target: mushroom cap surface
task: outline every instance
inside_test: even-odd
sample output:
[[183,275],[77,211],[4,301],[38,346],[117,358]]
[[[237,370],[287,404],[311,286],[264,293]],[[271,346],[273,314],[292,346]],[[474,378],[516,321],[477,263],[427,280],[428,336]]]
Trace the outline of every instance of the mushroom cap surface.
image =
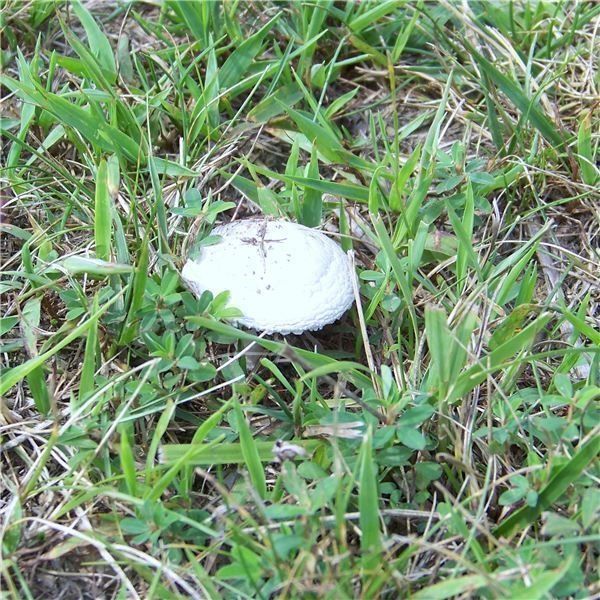
[[300,333],[307,330],[316,330],[338,319],[352,305],[354,298],[350,261],[339,245],[319,231],[286,221],[272,221],[264,219],[246,219],[215,227],[211,233],[222,237],[219,243],[202,247],[199,258],[187,261],[182,271],[182,277],[187,286],[199,297],[206,289],[216,295],[224,291],[230,291],[229,304],[239,309],[244,315],[230,320],[245,327],[271,333]]

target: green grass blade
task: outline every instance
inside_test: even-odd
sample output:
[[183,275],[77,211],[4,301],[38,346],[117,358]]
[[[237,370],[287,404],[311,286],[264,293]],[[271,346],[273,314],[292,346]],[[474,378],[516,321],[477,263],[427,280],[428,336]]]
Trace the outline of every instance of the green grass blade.
[[[96,367],[98,354],[98,320],[92,322],[87,332],[87,337],[86,342],[82,369],[80,379],[78,395],[79,401],[80,405],[87,394],[91,392],[94,388],[94,376],[96,371]],[[96,313],[99,308],[99,303],[98,296],[96,293],[92,305],[92,314]]]
[[370,372],[367,367],[357,362],[336,360],[318,367],[306,373],[300,377],[299,381],[304,382],[312,380],[329,374],[338,373],[344,373],[355,372],[361,370],[365,372]]
[[52,114],[61,124],[66,125],[77,131],[92,144],[105,151],[114,153],[121,157],[134,162],[144,158],[140,151],[140,145],[132,138],[118,129],[99,119],[89,111],[62,97],[45,90],[34,81],[34,87],[28,87],[9,77],[1,74],[0,82],[16,92],[19,96]]
[[260,497],[264,500],[267,496],[267,489],[264,469],[262,465],[259,451],[256,442],[253,437],[249,425],[238,401],[236,401],[234,407],[242,453],[253,485]]
[[528,97],[518,85],[501,72],[492,64],[488,61],[467,42],[464,43],[470,53],[478,64],[481,69],[500,90],[503,94],[507,96],[510,100],[542,135],[559,149],[564,149],[565,141],[555,125],[542,111],[537,104],[536,100]]
[[[328,15],[328,10],[332,4],[332,0],[315,0],[317,1],[302,5],[303,17],[303,21],[306,21],[308,16],[308,26],[302,37],[306,40],[313,38],[325,29],[323,26],[324,22]],[[298,72],[303,75],[309,75],[311,64],[314,53],[317,47],[315,40],[311,43],[305,45],[298,61]]]
[[[165,444],[161,446],[160,456],[161,462],[168,465],[173,464],[180,460],[182,456],[187,455],[188,465],[212,465],[245,464],[245,456],[240,443],[221,443],[217,446],[205,444]],[[261,462],[268,462],[273,461],[274,457],[273,449],[275,441],[256,441],[255,445]],[[310,453],[325,444],[320,440],[291,439],[289,443],[300,446]]]
[[79,0],[77,0],[71,3],[71,8],[82,24],[86,32],[90,48],[92,52],[97,59],[105,74],[110,75],[110,82],[113,83],[117,80],[117,73],[113,50],[109,41],[97,24],[94,18]]
[[132,288],[127,315],[119,339],[119,344],[124,345],[130,343],[135,335],[137,328],[138,313],[143,303],[148,275],[149,255],[149,242],[146,236],[142,242],[133,280]]
[[305,177],[280,175],[278,178],[285,182],[295,183],[326,194],[339,195],[349,200],[354,200],[358,202],[368,202],[369,194],[368,188],[352,184],[343,184]]
[[76,64],[73,59],[60,58],[56,61],[71,70],[80,71],[84,76],[94,82],[98,90],[104,90],[110,94],[114,93],[112,87],[116,78],[116,74],[107,73],[99,64],[95,56],[86,47],[70,30],[65,29],[65,35],[70,45],[77,53],[81,60]]
[[151,484],[151,478],[154,472],[154,464],[160,445],[161,438],[166,432],[175,412],[176,405],[170,398],[167,402],[165,407],[161,414],[152,436],[152,438],[146,457],[146,483]]
[[[345,184],[299,176],[283,174],[272,171],[263,167],[255,166],[256,172],[263,175],[282,181],[289,184],[295,184],[319,191],[325,194],[330,194],[340,196],[349,200],[353,200],[358,202],[367,203],[369,198],[369,188],[354,184]],[[256,194],[256,201],[258,201],[258,197],[255,184],[238,176],[233,180],[235,185],[244,193],[253,200],[252,194]]]
[[[31,298],[25,305],[22,312],[21,327],[21,334],[27,354],[31,358],[38,357],[37,340],[37,331],[40,325],[41,309],[41,299],[37,298]],[[50,399],[46,382],[44,367],[41,365],[32,369],[27,375],[27,381],[37,410],[42,414],[47,414],[50,410]]]
[[485,380],[488,374],[499,370],[505,367],[505,362],[519,353],[530,348],[539,332],[545,327],[552,315],[548,314],[543,314],[507,341],[497,347],[484,359],[464,371],[456,378],[448,399],[451,402],[457,401],[468,393]]
[[42,414],[47,415],[50,410],[50,399],[47,386],[45,373],[43,367],[36,367],[29,372],[26,378],[33,398],[36,409]]
[[19,321],[19,317],[15,316],[5,317],[0,318],[0,337],[12,330]]
[[422,14],[422,9],[424,0],[418,0],[415,7],[413,16],[408,24],[403,29],[400,35],[398,35],[394,44],[391,54],[393,64],[397,64],[412,34],[418,19]]
[[123,427],[120,437],[119,457],[121,466],[128,492],[135,497],[137,496],[137,477],[134,453],[130,440],[130,432],[128,431],[129,427]]
[[220,9],[219,3],[213,2],[189,2],[177,0],[167,0],[166,5],[170,7],[188,27],[196,39],[205,47],[210,43],[209,37],[211,31],[218,35],[219,31],[218,13]]
[[435,382],[434,387],[439,398],[445,398],[447,391],[451,375],[450,369],[451,361],[451,353],[448,348],[452,345],[452,335],[448,326],[447,315],[444,309],[440,307],[430,306],[425,307],[425,332],[430,355],[430,368],[429,377]]
[[[35,106],[31,104],[24,104],[21,109],[19,131],[17,137],[19,143],[13,143],[10,147],[5,165],[9,174],[16,166],[21,155],[23,144],[35,115]],[[33,87],[33,80],[31,71],[22,67],[20,70],[20,75],[24,83]]]
[[343,157],[345,151],[339,139],[331,128],[315,122],[307,113],[283,106],[283,108],[294,122],[300,131],[305,135],[307,139],[315,144],[323,156],[332,162],[344,162]]
[[498,112],[494,100],[490,91],[491,83],[488,76],[482,73],[481,84],[481,88],[485,98],[487,113],[487,122],[489,126],[492,139],[498,151],[503,154],[505,153],[505,146],[504,137],[501,124],[498,118]]
[[111,258],[112,234],[112,212],[111,199],[108,186],[108,172],[106,160],[102,160],[98,167],[96,177],[95,204],[94,225],[96,252],[97,257],[101,260],[107,261]]
[[[536,239],[532,239],[511,257],[503,261],[502,265],[507,267],[514,263],[504,278],[501,279],[500,286],[496,295],[496,301],[500,306],[504,305],[516,282],[519,277],[527,268],[531,263],[531,259],[538,247],[541,238],[537,237]],[[494,273],[501,273],[500,269],[496,268]]]
[[[320,225],[322,216],[322,193],[314,188],[306,188],[304,194],[302,204],[301,223],[308,227],[317,227]],[[313,147],[310,161],[307,172],[308,178],[315,180],[319,180],[319,173],[317,153],[316,147]]]
[[447,206],[448,215],[459,243],[456,261],[456,267],[457,283],[459,292],[461,294],[466,284],[467,266],[470,266],[481,277],[481,271],[478,258],[473,246],[474,202],[473,188],[470,182],[466,185],[465,199],[465,203],[462,222],[458,217],[449,202]]
[[405,186],[409,178],[414,172],[418,164],[421,152],[421,146],[420,144],[415,147],[402,167],[399,171],[394,182],[389,202],[390,206],[390,209],[396,212],[402,212],[403,208],[403,199]]
[[252,121],[260,123],[265,123],[284,112],[286,105],[290,107],[295,105],[303,98],[303,94],[296,83],[290,83],[277,89],[273,94],[269,95],[256,104],[248,113],[247,118]]
[[[219,72],[216,53],[214,47],[211,43],[207,56],[204,90],[198,102],[198,106],[204,109],[204,113],[208,118],[208,123],[211,128],[217,128],[220,120],[219,109],[219,100],[218,100],[220,85]],[[211,35],[210,40],[212,42],[212,37]]]
[[[225,336],[231,340],[255,341],[257,345],[282,356],[295,355],[306,364],[322,370],[312,372],[306,375],[311,375],[337,372],[341,369],[353,384],[363,387],[370,385],[371,381],[368,377],[359,373],[356,367],[357,363],[345,363],[323,354],[294,347],[292,348],[286,343],[266,339],[246,331],[239,330],[234,327],[207,317],[199,316],[188,316],[187,320],[209,330]],[[368,372],[368,367],[362,366],[363,370]]]
[[454,327],[452,331],[452,346],[449,354],[450,364],[449,371],[452,378],[461,372],[465,365],[467,360],[469,344],[473,334],[479,323],[477,315],[473,312],[469,310]]
[[382,2],[377,2],[373,8],[367,10],[360,15],[348,22],[348,27],[355,33],[359,33],[364,29],[372,25],[380,19],[393,11],[404,3],[402,0],[385,0]]
[[484,587],[488,584],[488,578],[482,575],[467,575],[460,577],[448,578],[438,583],[426,587],[418,591],[411,596],[412,600],[446,600],[449,598],[466,595],[471,597],[478,590]]
[[553,597],[552,590],[563,578],[572,566],[574,555],[572,554],[566,557],[557,568],[550,570],[545,570],[535,574],[527,585],[523,583],[518,583],[510,586],[509,594],[511,598],[527,598],[544,599]]
[[562,313],[565,318],[576,330],[578,332],[586,337],[595,345],[600,347],[600,332],[596,329],[585,322],[582,318],[575,315],[565,307],[563,305]]
[[53,356],[77,338],[85,334],[95,321],[96,321],[116,302],[121,298],[122,292],[114,296],[108,301],[96,312],[66,335],[63,339],[57,342],[52,339],[52,347],[44,353],[30,359],[23,363],[4,372],[0,381],[0,396],[4,394],[19,381],[28,375],[33,370],[41,366]]
[[132,266],[84,256],[70,256],[60,262],[60,265],[69,273],[74,275],[84,273],[94,278],[103,278],[106,276],[118,275],[131,273],[134,269]]
[[392,241],[381,218],[378,214],[372,221],[382,250],[389,261],[394,275],[396,284],[400,290],[407,309],[411,318],[411,324],[416,337],[418,337],[418,329],[417,318],[412,299],[412,295],[404,269],[398,257]]
[[600,172],[597,161],[595,157],[597,153],[592,149],[592,134],[591,115],[589,112],[581,121],[578,129],[577,142],[577,156],[582,180],[588,185],[591,186],[597,182],[600,176]]
[[222,66],[219,73],[219,78],[222,89],[227,89],[242,80],[253,61],[263,47],[264,39],[267,34],[274,26],[278,20],[280,15],[278,14],[271,19],[258,31],[242,42],[232,53]]
[[159,250],[165,254],[169,253],[169,241],[167,218],[165,204],[163,198],[163,186],[159,174],[160,173],[157,162],[157,158],[153,155],[148,155],[148,170],[150,177],[153,193],[152,216],[155,221]]
[[596,432],[587,442],[577,449],[573,456],[550,480],[539,494],[536,506],[523,506],[503,521],[493,532],[495,537],[510,537],[515,533],[524,529],[534,523],[541,513],[551,507],[567,490],[570,486],[578,480],[583,472],[600,455],[600,435]]
[[372,431],[369,427],[362,443],[359,456],[360,465],[359,474],[359,495],[358,499],[359,515],[359,522],[361,533],[361,550],[363,557],[363,567],[366,572],[376,568],[380,561],[381,545],[379,510],[379,500],[376,464],[372,450]]
[[[197,449],[192,445],[187,454],[181,456],[178,461],[173,464],[153,485],[146,494],[146,499],[155,503],[167,488],[171,485],[177,476],[185,467],[189,465],[189,457],[195,453]],[[209,451],[213,448],[217,446],[222,442],[223,437],[222,435],[203,446],[205,451]]]

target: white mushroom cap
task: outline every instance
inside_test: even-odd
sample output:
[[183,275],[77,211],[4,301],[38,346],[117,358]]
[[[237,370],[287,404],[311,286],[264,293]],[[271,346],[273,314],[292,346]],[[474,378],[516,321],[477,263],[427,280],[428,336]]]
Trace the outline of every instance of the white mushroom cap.
[[211,233],[222,237],[219,243],[202,247],[199,259],[187,261],[182,272],[182,278],[190,289],[199,296],[208,289],[215,295],[226,290],[230,292],[229,304],[239,309],[244,315],[231,320],[246,327],[271,333],[276,332],[287,334],[319,329],[341,317],[354,301],[351,266],[348,258],[339,245],[320,232],[295,223],[259,219],[247,219],[216,227]]

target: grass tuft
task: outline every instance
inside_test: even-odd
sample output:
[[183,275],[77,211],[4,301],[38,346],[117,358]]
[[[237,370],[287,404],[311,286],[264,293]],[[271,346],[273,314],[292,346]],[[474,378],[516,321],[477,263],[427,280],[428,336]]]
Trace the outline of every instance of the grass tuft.
[[[0,22],[2,116],[0,120],[0,294],[0,586],[5,598],[75,597],[190,598],[585,598],[599,595],[600,337],[598,333],[600,133],[598,94],[600,5],[587,2],[407,2],[395,0],[352,2],[61,2],[6,0]],[[319,332],[281,338],[233,328],[227,293],[195,298],[178,276],[186,258],[201,252],[215,223],[257,216],[288,219],[327,231],[353,257],[357,305],[338,322]]]

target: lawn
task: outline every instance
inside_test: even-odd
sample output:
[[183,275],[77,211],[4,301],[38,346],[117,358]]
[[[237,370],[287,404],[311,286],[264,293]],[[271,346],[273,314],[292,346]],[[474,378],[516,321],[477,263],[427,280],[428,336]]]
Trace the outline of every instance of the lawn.
[[[0,124],[1,309],[0,318],[0,599],[341,598],[498,598],[533,599],[599,597],[600,557],[600,4],[587,1],[236,1],[5,0],[0,21],[2,114]],[[194,296],[179,277],[187,256],[200,256],[214,225],[247,218],[284,219],[322,230],[352,257],[357,302],[341,319],[320,330],[296,335],[265,334],[232,324],[227,294]]]

